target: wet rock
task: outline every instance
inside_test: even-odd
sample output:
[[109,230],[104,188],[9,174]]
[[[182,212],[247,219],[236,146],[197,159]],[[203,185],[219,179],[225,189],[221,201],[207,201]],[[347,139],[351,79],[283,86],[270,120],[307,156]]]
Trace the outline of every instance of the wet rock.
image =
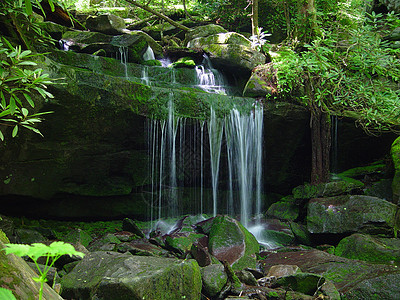
[[364,260],[364,261],[380,263],[391,263],[400,261],[400,240],[396,238],[384,238],[362,234],[354,234],[341,240],[335,250],[335,255],[352,259]]
[[259,251],[259,244],[253,235],[241,224],[236,220],[227,216],[216,216],[213,221],[209,236],[209,250],[211,254],[221,261],[225,261],[231,265],[234,270],[240,270],[246,268],[254,268],[256,263],[256,255]]
[[308,199],[320,197],[326,197],[333,196],[350,193],[354,190],[360,189],[364,186],[361,182],[357,181],[346,181],[335,181],[326,183],[322,183],[317,185],[304,185],[294,188],[292,192],[295,199]]
[[87,299],[95,297],[98,299],[151,299],[155,300],[162,299],[178,299],[185,297],[188,299],[200,299],[201,291],[201,279],[200,268],[194,260],[181,260],[169,258],[163,258],[140,256],[133,256],[129,254],[123,254],[112,252],[95,252],[86,256],[71,272],[62,278],[62,284],[63,288],[62,295],[65,298],[70,298]]
[[244,88],[243,92],[243,96],[250,97],[265,97],[266,95],[270,95],[274,94],[278,92],[278,86],[276,74],[277,71],[273,68],[272,62],[267,64],[261,65],[254,68],[251,75]]
[[377,182],[372,183],[370,187],[366,189],[364,193],[365,195],[377,197],[386,200],[390,202],[393,202],[393,198],[392,183],[392,179],[382,179]]
[[127,231],[120,231],[113,234],[119,241],[124,242],[129,242],[134,240],[138,238],[134,233]]
[[205,37],[215,34],[223,33],[227,33],[227,30],[222,27],[222,26],[214,24],[207,24],[209,25],[199,26],[191,29],[187,32],[185,36],[184,45],[187,45],[188,42],[194,39],[198,38]]
[[102,14],[104,15],[96,16],[90,16],[86,21],[86,27],[90,30],[112,35],[113,34],[121,34],[126,27],[124,19],[118,16],[111,14]]
[[[400,290],[399,286],[393,283],[400,278],[400,271],[394,266],[375,264],[370,264],[365,262],[343,258],[317,250],[302,250],[304,251],[271,253],[268,257],[260,262],[265,274],[273,265],[284,264],[291,264],[299,266],[303,272],[323,275],[325,279],[330,280],[335,286],[341,295],[347,299],[372,299],[375,297],[382,299],[391,299],[392,295],[397,295]],[[375,295],[372,294],[372,289],[375,289]],[[374,284],[368,287],[369,283]]]
[[15,231],[18,243],[27,244],[38,243],[47,241],[48,239],[42,235],[42,234],[35,230],[31,229],[18,228]]
[[294,222],[290,222],[290,228],[295,237],[295,240],[299,243],[306,245],[312,245],[312,239],[310,234],[305,225]]
[[206,237],[204,236],[206,235],[196,233],[186,232],[179,232],[181,233],[177,233],[171,234],[166,236],[165,241],[165,245],[169,248],[178,253],[184,256],[190,252],[192,248],[192,245],[202,238]]
[[246,270],[236,271],[235,273],[239,280],[244,284],[252,286],[257,286],[257,280],[253,274],[252,273],[252,272]]
[[299,272],[301,272],[300,268],[296,265],[275,265],[270,268],[267,274],[267,277],[273,276],[277,278],[293,275]]
[[210,35],[203,37],[199,37],[195,38],[190,41],[189,42],[187,46],[189,48],[202,48],[202,46],[212,44],[235,44],[244,46],[249,47],[251,47],[251,41],[245,37],[241,34],[234,32],[228,32],[226,33],[219,33]]
[[299,205],[296,201],[292,196],[288,196],[283,198],[277,202],[273,203],[268,209],[266,213],[267,216],[270,217],[276,218],[282,220],[292,220],[292,221],[296,220],[299,216],[299,209],[300,211]]
[[115,247],[121,243],[121,241],[114,235],[109,233],[102,237],[94,240],[90,243],[88,247],[87,247],[89,251],[96,251],[100,250],[107,251],[113,251],[117,248]]
[[146,237],[145,236],[141,229],[139,228],[133,220],[128,218],[124,218],[122,224],[122,230],[124,231],[128,231],[142,238]]
[[263,224],[261,224],[262,228],[257,232],[257,238],[264,243],[268,244],[270,248],[282,247],[292,245],[294,242],[295,238],[291,229],[290,228],[289,224],[276,219],[265,220],[267,221]]
[[63,239],[64,242],[75,243],[79,243],[83,245],[84,247],[88,247],[88,246],[93,240],[93,238],[86,232],[80,229],[77,229],[70,231]]
[[145,256],[152,256],[169,257],[173,257],[173,255],[171,254],[166,250],[158,246],[151,243],[146,239],[140,239],[138,240],[134,240],[130,242],[124,242],[118,245],[117,246],[116,248],[118,252],[123,252],[123,253],[128,251],[132,254],[134,255]]
[[312,199],[308,204],[307,219],[307,228],[310,233],[337,233],[354,232],[375,233],[381,233],[392,234],[393,228],[397,226],[397,221],[396,217],[397,205],[375,197],[359,195],[346,195],[336,197]]
[[316,293],[324,283],[325,281],[324,277],[315,274],[298,272],[298,273],[292,275],[284,276],[278,279],[277,280],[277,286],[287,289],[293,290],[302,293],[312,296],[316,294]]
[[201,269],[202,282],[203,286],[203,291],[205,295],[209,297],[213,297],[219,294],[227,283],[228,277],[224,270],[224,266],[221,264],[214,264],[205,267]]
[[215,258],[212,257],[208,250],[208,237],[206,236],[196,241],[198,242],[194,242],[191,249],[191,253],[194,259],[198,262],[199,266],[204,267],[211,264]]

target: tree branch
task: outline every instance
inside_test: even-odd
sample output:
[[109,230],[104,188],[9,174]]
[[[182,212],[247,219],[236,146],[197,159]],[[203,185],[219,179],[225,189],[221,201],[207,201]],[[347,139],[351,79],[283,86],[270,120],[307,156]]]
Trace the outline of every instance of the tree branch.
[[178,28],[184,31],[188,31],[189,29],[189,28],[176,22],[163,14],[158,12],[151,8],[145,5],[143,5],[139,3],[134,0],[124,0],[127,2],[136,6],[153,14],[164,20],[177,28]]

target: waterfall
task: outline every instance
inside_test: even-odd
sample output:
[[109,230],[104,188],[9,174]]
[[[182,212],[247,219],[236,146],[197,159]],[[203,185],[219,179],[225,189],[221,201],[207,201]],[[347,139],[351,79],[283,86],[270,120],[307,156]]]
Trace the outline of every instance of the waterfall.
[[221,119],[216,118],[215,112],[213,108],[211,108],[210,117],[208,124],[209,141],[210,151],[211,175],[212,184],[213,208],[213,216],[216,216],[218,205],[217,207],[218,200],[217,196],[219,168],[220,162],[221,146],[223,130],[223,124]]
[[119,47],[119,56],[117,52],[117,57],[118,55],[121,62],[124,66],[125,79],[126,77],[126,79],[130,78],[128,76],[127,64],[128,60],[128,48],[126,47],[121,47],[123,46]]
[[151,60],[155,60],[155,56],[153,51],[151,47],[149,46],[148,46],[144,54],[143,55],[143,60],[146,61]]
[[239,191],[240,211],[240,221],[247,227],[251,215],[259,216],[261,213],[262,167],[262,131],[263,111],[261,106],[256,105],[254,111],[249,115],[241,115],[237,109],[232,110],[228,120],[226,130],[227,142],[230,196],[229,206],[231,211],[233,209],[232,196],[234,187],[232,182],[237,182],[237,190]]
[[224,80],[220,72],[213,68],[211,62],[206,54],[204,54],[203,59],[203,63],[195,67],[196,72],[198,81],[198,86],[206,92],[222,94],[226,94],[226,91],[224,87]]
[[141,82],[146,85],[150,86],[151,85],[150,80],[148,74],[148,66],[143,66],[141,77]]

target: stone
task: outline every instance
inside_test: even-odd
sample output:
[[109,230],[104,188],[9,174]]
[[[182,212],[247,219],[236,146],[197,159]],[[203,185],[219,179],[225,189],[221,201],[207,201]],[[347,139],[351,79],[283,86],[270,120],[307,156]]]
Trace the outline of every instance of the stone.
[[294,242],[295,238],[290,228],[289,224],[283,222],[276,219],[265,220],[267,221],[263,224],[261,224],[262,227],[257,234],[257,238],[264,243],[267,244],[269,248],[275,248],[292,245]]
[[311,236],[308,230],[307,231],[307,226],[304,225],[299,223],[294,222],[290,222],[290,228],[295,237],[295,240],[299,243],[306,245],[310,245],[311,246],[313,244]]
[[187,46],[189,48],[202,48],[202,46],[210,44],[233,44],[240,45],[248,47],[251,47],[251,41],[241,34],[234,32],[229,32],[225,33],[219,33],[210,35],[203,37],[199,37],[195,38],[190,41],[189,42]]
[[195,68],[196,65],[193,59],[189,57],[183,57],[173,63],[169,65],[169,67],[174,68]]
[[373,182],[371,186],[366,189],[364,193],[365,195],[377,197],[386,200],[390,202],[393,202],[393,197],[392,184],[393,180],[391,179],[386,179],[386,178],[380,180],[376,182]]
[[316,293],[324,283],[325,281],[324,277],[320,275],[309,273],[297,272],[296,274],[284,276],[278,279],[276,283],[278,287],[283,287],[284,289],[288,289],[292,290],[312,296],[316,294]]
[[398,226],[398,221],[396,217],[397,207],[396,205],[387,201],[375,197],[360,195],[346,195],[327,198],[318,198],[310,200],[308,204],[307,215],[307,228],[310,233],[344,233],[353,232],[376,233],[384,233],[389,234],[393,233],[393,228]]
[[269,63],[262,65],[256,66],[252,71],[252,73],[244,88],[243,92],[243,96],[248,97],[264,97],[268,95],[272,95],[278,93],[278,85],[276,76],[277,72],[273,67],[273,63]]
[[354,190],[360,189],[364,186],[361,182],[355,181],[348,181],[342,180],[340,181],[335,181],[313,185],[308,184],[299,186],[293,189],[292,193],[295,199],[308,199],[320,197],[328,197],[333,196],[350,193]]
[[192,249],[192,245],[202,238],[206,236],[205,235],[191,232],[180,232],[178,233],[168,234],[165,239],[165,245],[169,248],[181,255],[187,255],[191,250]]
[[259,244],[253,235],[241,224],[236,220],[228,216],[216,216],[213,221],[209,236],[209,250],[212,255],[222,262],[225,261],[232,266],[232,270],[241,270],[245,268],[255,268],[256,260],[256,255],[259,251]]
[[128,251],[132,254],[134,255],[143,256],[151,256],[170,257],[174,257],[169,252],[161,247],[158,246],[151,243],[146,239],[138,239],[140,240],[135,240],[128,242],[121,242],[123,243],[117,245],[116,247],[116,251],[124,253]]
[[400,261],[400,240],[396,238],[385,238],[356,233],[341,240],[335,250],[335,255],[351,259],[356,259],[370,262],[381,263],[391,263]]
[[400,204],[400,137],[398,137],[393,143],[391,147],[391,154],[395,170],[394,178],[393,179],[392,184],[393,198],[393,202],[397,204]]
[[196,38],[205,37],[215,34],[222,33],[227,33],[227,30],[222,27],[222,26],[214,24],[207,24],[209,25],[199,26],[191,29],[187,32],[185,36],[184,45],[187,45],[188,42]]
[[204,294],[209,297],[214,297],[218,295],[222,290],[226,284],[228,280],[228,276],[225,272],[223,264],[214,264],[205,267],[201,269],[201,274]]
[[164,299],[180,299],[185,296],[188,299],[200,299],[202,283],[200,269],[197,263],[193,260],[180,260],[172,258],[164,258],[141,256],[135,256],[113,252],[105,252],[101,251],[89,254],[68,274],[63,277],[61,281],[63,287],[62,292],[62,297],[67,298],[83,298],[87,299],[95,297],[100,300],[103,299],[151,299],[155,300]]
[[86,27],[90,30],[112,35],[115,34],[121,34],[126,27],[124,19],[118,16],[111,14],[102,14],[104,15],[96,16],[91,16],[87,18],[86,23]]
[[37,231],[33,229],[29,229],[19,228],[15,230],[15,231],[18,243],[25,244],[39,243],[47,241],[48,239],[42,235],[42,234]]
[[115,247],[121,243],[121,241],[114,235],[109,233],[104,236],[100,238],[96,239],[91,242],[87,248],[90,251],[97,251],[101,250],[106,251],[113,251],[117,248]]
[[235,72],[246,72],[250,73],[253,68],[266,62],[266,57],[261,53],[249,47],[241,45],[233,44],[206,44],[201,47],[201,49],[208,53],[211,61],[214,66],[219,69],[239,69]]
[[268,217],[276,218],[282,220],[292,220],[292,221],[296,220],[299,216],[299,204],[295,202],[297,201],[291,196],[287,196],[276,202],[272,204],[271,204],[266,213]]
[[142,231],[132,219],[128,218],[124,218],[122,224],[122,230],[124,231],[128,231],[142,238],[146,237]]
[[296,265],[275,265],[270,268],[266,276],[268,277],[273,276],[277,278],[293,275],[299,272],[301,272],[300,268]]
[[145,39],[147,43],[152,49],[155,55],[158,57],[163,55],[163,49],[161,45],[156,41],[148,34],[143,31],[139,30],[135,30],[131,31],[125,33],[127,34],[132,35],[137,35],[141,36]]
[[[18,299],[36,299],[39,293],[40,283],[32,280],[38,276],[21,257],[11,254],[6,255],[4,251],[0,251],[0,286],[12,291],[13,295]],[[46,300],[63,300],[46,282],[44,285],[43,299]],[[0,249],[4,249],[5,245],[4,244],[9,242],[2,231],[0,229]]]
[[252,272],[245,270],[242,270],[235,272],[236,275],[240,281],[241,282],[244,284],[252,286],[257,286],[257,280],[253,274]]
[[[360,261],[343,258],[317,250],[301,250],[303,251],[271,253],[266,259],[259,262],[265,273],[271,266],[279,264],[291,264],[299,266],[303,272],[321,275],[327,280],[332,282],[342,297],[346,299],[392,299],[393,295],[399,294],[400,289],[396,282],[400,277],[400,270],[395,266],[379,264],[372,264]],[[331,291],[331,295],[336,299],[341,299],[337,297],[338,293]]]
[[75,229],[71,231],[63,238],[64,243],[65,242],[74,243],[79,243],[83,245],[84,247],[88,247],[88,246],[93,240],[93,239],[88,233],[83,230],[79,229]]

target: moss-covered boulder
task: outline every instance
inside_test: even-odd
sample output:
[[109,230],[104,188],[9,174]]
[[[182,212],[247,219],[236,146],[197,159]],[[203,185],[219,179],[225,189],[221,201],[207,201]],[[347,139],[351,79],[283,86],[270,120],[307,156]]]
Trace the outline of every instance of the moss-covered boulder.
[[254,68],[250,77],[245,86],[243,91],[243,95],[247,97],[263,97],[274,94],[278,92],[278,86],[276,74],[277,72],[273,67],[273,63],[269,63],[267,64],[261,65]]
[[307,228],[310,233],[341,233],[352,232],[379,233],[393,234],[393,228],[398,226],[398,221],[396,217],[397,207],[396,205],[385,200],[370,196],[356,195],[346,195],[327,198],[319,198],[313,199],[308,203],[307,216]]
[[394,203],[400,204],[400,137],[398,137],[393,143],[391,149],[391,154],[395,170],[395,173],[392,184],[393,198]]
[[364,260],[370,262],[383,263],[400,262],[400,240],[396,238],[384,238],[357,233],[341,240],[335,250],[335,255],[352,259]]
[[253,68],[266,62],[266,57],[261,53],[249,47],[238,44],[203,44],[201,49],[208,53],[212,62],[214,66],[220,69],[229,69],[231,70],[237,68],[236,72],[242,71],[250,73]]
[[[394,295],[400,295],[400,288],[397,281],[400,280],[400,270],[395,266],[368,263],[357,260],[353,260],[336,256],[319,250],[304,250],[303,251],[271,253],[267,258],[259,262],[265,274],[273,265],[284,264],[298,265],[303,272],[321,275],[327,280],[332,282],[340,294],[342,299],[392,299]],[[335,299],[341,299],[334,295],[334,291],[330,290]]]
[[[12,291],[13,295],[19,300],[32,299],[36,299],[39,293],[40,283],[32,279],[39,277],[28,265],[23,259],[12,254],[6,255],[4,250],[5,246],[4,244],[9,242],[4,234],[0,229],[0,286]],[[44,286],[43,299],[48,300],[62,299],[58,294],[45,283]]]
[[186,256],[190,251],[192,249],[192,245],[202,238],[206,236],[205,235],[192,232],[179,232],[181,233],[168,234],[165,238],[165,245],[180,255]]
[[298,273],[292,275],[284,276],[278,279],[276,284],[280,287],[287,289],[293,290],[299,292],[309,295],[313,295],[322,287],[325,282],[325,278],[320,275],[309,273],[298,272]]
[[354,180],[348,181],[343,180],[339,181],[335,181],[313,185],[309,184],[303,185],[297,187],[292,190],[293,196],[296,199],[308,199],[320,197],[327,197],[339,195],[346,194],[358,189],[361,189],[364,185],[362,182]]
[[207,296],[212,298],[219,294],[226,284],[228,279],[227,275],[222,264],[212,264],[201,269],[202,282],[203,286],[203,293]]
[[297,219],[299,216],[300,206],[292,196],[288,196],[283,198],[277,202],[273,203],[268,209],[266,213],[268,217],[276,218],[282,220],[289,220],[293,221]]
[[259,251],[259,244],[253,235],[241,224],[236,220],[228,216],[216,216],[213,220],[212,226],[209,235],[209,250],[211,254],[221,261],[226,261],[231,265],[234,270],[240,270],[246,268],[255,268],[256,260],[256,255]]
[[214,24],[209,24],[207,25],[195,27],[186,32],[184,43],[186,46],[188,42],[194,39],[198,38],[205,37],[215,34],[223,33],[227,33],[227,30],[222,27],[222,26]]
[[118,16],[111,14],[101,14],[103,15],[95,16],[90,16],[86,21],[86,27],[90,30],[112,35],[113,34],[121,34],[126,28],[125,22],[124,19]]
[[135,256],[113,252],[93,252],[85,257],[81,262],[77,264],[73,270],[62,278],[62,295],[64,298],[85,299],[90,299],[94,297],[98,299],[151,299],[155,300],[164,299],[200,299],[202,286],[200,268],[195,260],[181,260],[170,258],[163,258],[140,256]]
[[262,243],[268,245],[269,248],[274,248],[292,245],[294,242],[295,238],[290,228],[290,225],[284,222],[277,219],[269,219],[271,220],[266,220],[266,222],[260,225],[260,227],[255,234],[258,240]]
[[241,34],[234,32],[229,32],[225,33],[219,33],[210,35],[203,37],[199,37],[195,38],[190,41],[189,42],[187,46],[190,48],[201,48],[205,45],[212,44],[231,44],[242,45],[247,47],[251,47],[251,41]]

